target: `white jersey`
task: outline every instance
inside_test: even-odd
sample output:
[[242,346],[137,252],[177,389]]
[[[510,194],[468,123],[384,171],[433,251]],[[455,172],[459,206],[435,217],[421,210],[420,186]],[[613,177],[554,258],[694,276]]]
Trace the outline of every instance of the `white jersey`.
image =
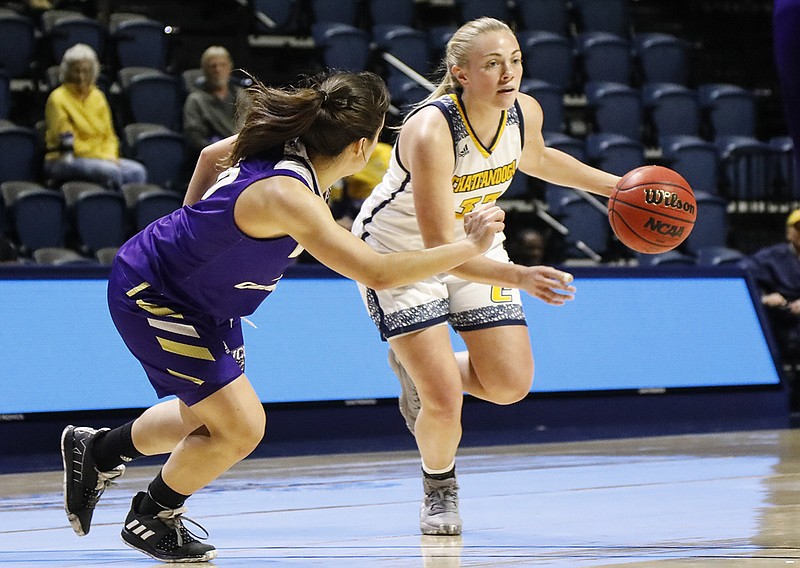
[[[453,208],[456,225],[456,239],[464,237],[463,216],[479,205],[496,201],[507,189],[517,168],[524,141],[524,127],[522,113],[518,103],[501,114],[495,139],[485,147],[474,134],[462,102],[456,94],[443,96],[429,103],[441,111],[447,119],[454,145],[455,167],[452,178]],[[365,201],[353,225],[353,233],[378,249],[384,251],[416,250],[424,247],[417,220],[413,198],[413,183],[410,172],[399,159],[398,142],[392,152],[388,169],[382,180]],[[496,238],[495,245],[505,239],[501,232]]]

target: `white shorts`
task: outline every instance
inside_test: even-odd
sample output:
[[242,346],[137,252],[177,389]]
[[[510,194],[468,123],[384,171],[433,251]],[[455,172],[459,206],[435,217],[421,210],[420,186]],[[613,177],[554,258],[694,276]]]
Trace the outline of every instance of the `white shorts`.
[[[380,291],[367,288],[359,283],[359,289],[370,316],[378,328],[384,340],[449,322],[455,331],[468,331],[506,325],[526,325],[525,318],[518,289],[495,286],[472,282],[444,273],[410,285]],[[511,262],[501,241],[483,255],[499,262]]]

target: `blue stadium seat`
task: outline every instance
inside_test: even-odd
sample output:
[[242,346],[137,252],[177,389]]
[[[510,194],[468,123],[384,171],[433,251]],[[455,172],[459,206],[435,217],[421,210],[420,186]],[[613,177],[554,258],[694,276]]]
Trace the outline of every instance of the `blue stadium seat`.
[[587,158],[601,169],[620,176],[626,174],[631,170],[645,164],[644,147],[642,143],[622,135],[610,133],[597,133],[586,136],[586,150]]
[[32,181],[5,181],[0,184],[0,235],[6,234],[13,225],[12,210],[12,205],[19,193],[28,190],[43,190],[47,188],[36,182]]
[[624,84],[616,83],[588,83],[585,87],[585,92],[587,99],[587,105],[591,112],[592,119],[596,132],[621,134],[635,140],[642,139],[643,123],[643,105],[640,91]]
[[329,68],[350,71],[362,71],[366,69],[371,56],[370,39],[369,35],[366,31],[352,26],[341,24],[335,24],[322,26],[315,24],[313,31],[317,45],[321,48],[322,65]]
[[630,42],[625,38],[606,32],[587,32],[579,35],[576,39],[577,50],[580,58],[583,75],[583,82],[609,82],[625,84],[631,84],[632,58]]
[[415,105],[428,97],[432,93],[428,89],[415,81],[409,79],[399,84],[399,86],[395,86],[395,91],[391,93],[392,103],[399,108],[404,113],[409,110]]
[[630,13],[628,0],[570,0],[577,17],[577,24],[579,32],[600,31],[611,33],[624,37],[630,37]]
[[168,37],[163,23],[149,19],[132,19],[118,23],[111,35],[114,45],[114,53],[116,58],[117,68],[142,67],[154,68],[162,71],[166,69],[168,53]]
[[140,123],[128,124],[124,129],[124,137],[127,147],[127,156],[140,162],[146,167],[149,182],[170,188],[178,188],[186,158],[186,146],[184,137],[180,134],[157,124]]
[[546,31],[566,36],[569,32],[569,9],[567,0],[517,0],[517,8],[519,12],[521,31]]
[[771,167],[774,153],[769,145],[749,136],[720,136],[715,141],[719,157],[725,194],[731,200],[758,201],[775,197],[773,192],[775,179],[775,173]]
[[731,248],[723,246],[710,246],[697,249],[697,257],[696,261],[698,266],[711,266],[738,265],[745,256],[741,251]]
[[530,95],[539,103],[542,108],[544,115],[544,119],[542,129],[545,132],[560,132],[564,130],[564,103],[563,105],[564,94],[563,90],[559,87],[546,82],[533,79],[523,79],[519,88],[520,92]]
[[728,235],[728,225],[727,200],[720,197],[699,192],[694,192],[697,203],[697,220],[691,232],[684,242],[686,252],[696,257],[701,249],[708,247],[722,247],[726,246]]
[[346,24],[354,27],[358,25],[359,8],[357,0],[310,0],[311,10],[314,23],[327,23],[332,22]]
[[544,81],[557,86],[565,91],[570,91],[574,84],[575,66],[575,56],[572,43],[567,37],[555,33],[534,31],[536,32],[519,32],[518,39],[523,55],[524,74],[526,78]]
[[[399,60],[400,62],[423,76],[428,76],[431,67],[430,52],[427,33],[404,26],[382,26],[374,29],[376,35],[375,40],[379,49]],[[385,62],[385,79],[393,100],[402,98],[402,88],[410,78],[391,63]]]
[[800,178],[798,178],[797,163],[794,152],[794,144],[793,139],[789,136],[776,136],[768,139],[768,144],[773,152],[772,166],[770,169],[775,173],[776,179],[775,181],[779,196],[787,200],[795,200],[800,199]]
[[371,23],[372,27],[386,25],[398,25],[410,27],[414,27],[416,4],[413,0],[369,0],[369,11],[371,18]]
[[701,108],[706,111],[712,139],[722,136],[747,136],[754,137],[756,133],[756,105],[755,94],[751,91],[736,85],[726,84],[703,84],[698,87],[698,95]]
[[691,47],[688,41],[669,34],[659,33],[641,33],[634,36],[633,42],[635,57],[642,76],[642,82],[659,83],[674,83],[688,86],[691,75]]
[[[585,141],[564,134],[551,132],[543,132],[545,145],[560,150],[581,161],[586,161]],[[576,190],[546,182],[544,186],[545,200],[548,206],[548,210],[550,214],[556,217],[560,217],[562,213],[561,206],[564,198],[573,195]]]
[[300,25],[298,15],[298,3],[294,0],[252,0],[249,4],[253,14],[254,32],[262,34],[285,35],[299,33]]
[[0,156],[4,156],[0,163],[0,183],[12,180],[20,180],[35,181],[41,160],[36,132],[32,129],[10,124],[0,124]]
[[511,183],[506,191],[503,195],[503,199],[526,199],[529,197],[530,187],[530,177],[522,172],[518,170],[513,177]]
[[577,248],[576,243],[581,241],[601,257],[608,252],[611,231],[607,216],[600,211],[596,207],[579,195],[575,194],[564,197],[560,205],[561,214],[560,221],[569,231],[566,240],[569,246],[565,253],[568,258],[581,258],[587,255]]
[[[446,49],[447,43],[458,28],[454,25],[441,25],[437,26],[433,26],[427,30],[430,53],[430,60],[438,63],[443,59]],[[520,39],[520,45],[522,43]]]
[[44,247],[33,251],[32,257],[35,263],[41,265],[61,266],[65,265],[84,264],[98,264],[95,260],[81,255],[76,251],[70,248],[54,247]]
[[701,117],[699,104],[696,91],[675,83],[647,83],[642,86],[642,97],[644,106],[655,130],[654,134],[656,138],[681,135],[694,136],[699,136]]
[[661,139],[662,156],[668,166],[683,176],[694,190],[715,195],[720,194],[719,173],[720,163],[717,149],[714,144],[693,136],[674,136]]
[[177,132],[181,129],[183,100],[184,96],[181,82],[178,78],[156,69],[139,67],[122,68],[118,73],[124,97],[127,103],[130,117],[126,122],[159,124]]
[[14,201],[9,205],[12,209],[13,224],[22,255],[29,256],[37,249],[45,247],[63,247],[65,243],[66,225],[66,210],[64,198],[59,192],[43,188],[24,190],[17,194]]
[[36,59],[36,53],[37,43],[35,33],[35,26],[32,20],[7,9],[0,9],[0,68],[13,78],[24,76],[31,68]]
[[44,12],[42,16],[44,35],[49,43],[52,62],[56,64],[60,63],[64,53],[67,49],[78,43],[86,44],[94,49],[100,61],[105,61],[106,30],[98,21],[88,17],[79,12],[67,10],[60,10],[56,9]]
[[459,9],[459,22],[462,24],[468,21],[484,16],[489,16],[505,22],[511,21],[511,13],[508,4],[505,0],[456,0],[456,4]]
[[11,106],[11,99],[10,76],[4,71],[0,69],[0,120],[8,118]]
[[152,222],[179,209],[182,205],[183,198],[178,192],[158,189],[157,190],[145,191],[137,196],[133,209],[133,226],[136,231],[141,230]]
[[72,207],[76,231],[82,250],[87,254],[92,254],[99,249],[109,247],[119,247],[124,243],[126,236],[126,211],[123,197],[119,192],[112,190],[97,190],[95,191],[84,191],[77,196]]

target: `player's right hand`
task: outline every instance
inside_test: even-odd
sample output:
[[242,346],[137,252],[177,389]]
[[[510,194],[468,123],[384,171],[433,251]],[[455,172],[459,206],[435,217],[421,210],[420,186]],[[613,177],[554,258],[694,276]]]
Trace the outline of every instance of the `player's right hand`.
[[521,283],[519,287],[531,295],[551,305],[562,305],[567,301],[574,299],[575,287],[571,285],[573,278],[572,274],[547,266],[532,266],[530,267],[521,267],[523,274]]
[[492,244],[494,240],[495,233],[503,231],[504,227],[505,213],[499,206],[488,204],[479,207],[464,216],[464,227],[466,232],[467,238],[476,244],[482,253],[488,250]]

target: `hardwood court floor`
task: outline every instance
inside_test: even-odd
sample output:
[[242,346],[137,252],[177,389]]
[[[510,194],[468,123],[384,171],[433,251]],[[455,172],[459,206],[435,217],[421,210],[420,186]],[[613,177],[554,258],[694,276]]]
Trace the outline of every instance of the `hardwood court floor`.
[[[208,565],[232,568],[258,566],[395,567],[445,568],[487,566],[682,568],[709,567],[749,568],[800,565],[800,432],[788,430],[464,449],[458,460],[464,535],[459,538],[419,536],[417,518],[421,488],[417,456],[407,452],[246,460],[189,501],[189,515],[208,528],[220,556]],[[62,509],[61,472],[0,475],[0,567],[125,567],[161,565],[122,544],[118,535],[131,498],[158,470],[153,466],[134,466],[100,501],[90,535],[78,539],[69,527]]]

